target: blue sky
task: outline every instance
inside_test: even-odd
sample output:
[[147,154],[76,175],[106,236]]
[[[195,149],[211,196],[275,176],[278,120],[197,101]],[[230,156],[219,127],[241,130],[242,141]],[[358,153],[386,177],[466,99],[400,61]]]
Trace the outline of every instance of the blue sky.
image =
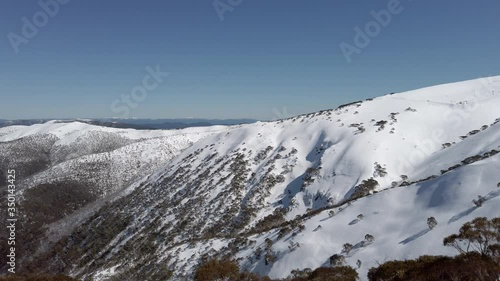
[[[32,118],[101,117],[121,116],[161,118],[250,118],[267,119],[331,108],[346,102],[432,85],[500,74],[499,1],[489,0],[463,1],[400,0],[396,14],[387,9],[395,0],[358,1],[348,0],[217,0],[218,6],[231,9],[224,12],[222,22],[212,0],[107,0],[73,0],[63,5],[53,0],[41,0],[45,3],[59,4],[57,12],[43,26],[43,9],[37,1],[4,0],[0,2],[0,119]],[[350,64],[339,46],[343,42],[355,47],[355,27],[365,30],[366,25],[375,20],[371,12],[389,11],[390,21],[379,29],[368,44],[352,55]],[[122,95],[130,96],[133,90],[139,91],[145,78],[153,87],[131,105],[122,101]],[[35,19],[40,26],[31,39],[23,36],[23,16],[34,25]],[[147,66],[169,73],[161,82],[147,78]],[[16,36],[17,55],[12,43],[12,36]]]

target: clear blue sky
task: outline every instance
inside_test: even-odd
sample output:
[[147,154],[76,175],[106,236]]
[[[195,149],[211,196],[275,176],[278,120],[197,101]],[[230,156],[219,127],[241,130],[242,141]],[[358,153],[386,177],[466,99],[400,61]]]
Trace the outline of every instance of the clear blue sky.
[[[355,26],[363,28],[374,19],[370,12],[386,9],[390,0],[355,1],[351,0],[243,0],[241,4],[224,13],[222,22],[211,0],[73,0],[59,7],[59,11],[25,44],[19,43],[17,55],[8,36],[12,33],[22,36],[23,16],[31,22],[36,14],[43,23],[42,7],[36,1],[2,0],[0,6],[0,119],[29,118],[108,117],[121,115],[111,109],[111,104],[123,95],[129,95],[134,87],[142,85],[142,80],[147,74],[146,67],[160,65],[161,71],[171,73],[128,113],[132,117],[173,118],[178,117],[271,119],[286,106],[286,114],[296,114],[330,108],[346,102],[432,85],[500,74],[500,1],[493,0],[457,1],[401,0],[398,14],[392,14],[391,20],[360,53],[351,55],[352,62],[348,63],[339,46],[343,41],[354,46]],[[224,4],[232,1],[220,0]]]

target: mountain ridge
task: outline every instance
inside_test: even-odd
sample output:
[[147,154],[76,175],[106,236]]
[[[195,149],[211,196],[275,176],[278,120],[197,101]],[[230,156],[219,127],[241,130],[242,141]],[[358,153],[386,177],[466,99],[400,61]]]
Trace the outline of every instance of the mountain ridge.
[[[79,278],[101,280],[126,277],[130,280],[158,277],[166,269],[178,280],[190,279],[197,264],[208,257],[227,257],[236,259],[244,269],[274,278],[285,278],[294,269],[315,268],[328,265],[329,257],[335,254],[344,254],[349,265],[355,266],[358,259],[362,262],[358,270],[363,281],[369,268],[376,265],[377,261],[415,257],[422,254],[453,254],[440,245],[441,238],[455,232],[471,216],[495,217],[500,215],[495,205],[499,196],[496,172],[500,166],[500,137],[498,108],[500,104],[500,76],[486,78],[442,85],[355,102],[334,109],[296,116],[282,120],[221,128],[220,132],[201,138],[160,167],[132,185],[128,194],[104,205],[72,233],[56,242],[58,251],[40,254],[42,266],[67,273]],[[427,231],[426,218],[435,216],[439,225],[431,231]],[[470,201],[480,195],[486,199],[481,207],[474,206]],[[342,245],[348,242],[354,245],[353,252],[342,253]],[[366,234],[374,235],[375,240],[368,244],[362,243]]]

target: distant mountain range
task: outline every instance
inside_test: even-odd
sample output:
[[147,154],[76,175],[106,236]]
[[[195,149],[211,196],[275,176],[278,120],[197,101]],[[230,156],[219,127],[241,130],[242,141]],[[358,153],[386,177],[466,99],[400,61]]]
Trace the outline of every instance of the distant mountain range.
[[[209,119],[191,118],[169,119],[144,119],[128,118],[124,119],[120,118],[82,118],[84,119],[76,118],[65,119],[58,119],[59,122],[65,122],[67,123],[76,121],[93,125],[116,128],[128,128],[142,130],[171,129],[182,129],[192,127],[204,127],[216,125],[225,125],[227,126],[243,124],[249,124],[257,122],[259,120],[251,119]],[[26,125],[43,124],[54,119],[30,119],[10,120],[0,119],[0,128],[13,125]]]

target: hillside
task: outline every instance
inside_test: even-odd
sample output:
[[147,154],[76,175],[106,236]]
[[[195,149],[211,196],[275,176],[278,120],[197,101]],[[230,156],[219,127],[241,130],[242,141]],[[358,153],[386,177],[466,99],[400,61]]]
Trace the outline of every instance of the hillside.
[[[7,170],[16,169],[18,198],[21,203],[20,213],[24,216],[19,232],[24,242],[19,251],[27,256],[42,246],[41,251],[48,246],[40,241],[50,229],[49,241],[54,241],[71,232],[73,228],[106,202],[125,195],[129,186],[141,178],[150,174],[195,142],[227,127],[212,127],[204,130],[192,129],[173,131],[147,131],[123,130],[90,125],[84,123],[51,121],[46,123],[27,126],[13,126],[0,128],[0,168],[3,179],[0,186],[4,186]],[[2,193],[8,189],[2,188]]]
[[[208,134],[154,171],[136,171],[147,176],[131,185],[130,193],[104,205],[71,233],[58,241],[52,250],[39,253],[28,266],[63,272],[84,279],[105,280],[111,278],[132,280],[157,279],[173,274],[175,280],[189,279],[194,269],[201,260],[208,257],[228,257],[238,259],[242,268],[274,278],[285,278],[295,269],[314,268],[328,265],[330,256],[341,253],[344,242],[352,244],[354,249],[344,253],[349,265],[356,266],[358,260],[362,262],[357,272],[363,277],[370,268],[387,260],[413,258],[423,254],[439,254],[452,255],[453,251],[442,246],[442,238],[456,232],[463,223],[477,216],[498,217],[499,184],[500,152],[500,77],[491,77],[392,94],[349,104],[335,109],[308,114],[274,122],[262,122],[234,127],[218,128],[218,133],[199,130]],[[8,127],[0,130],[0,140],[29,135]],[[430,231],[425,223],[430,216],[437,218],[438,226]],[[483,206],[477,207],[471,201],[479,195],[484,197]],[[363,242],[366,234],[373,235],[375,241]],[[54,178],[50,173],[42,174],[41,179]],[[56,174],[66,174],[65,169],[55,169]]]

